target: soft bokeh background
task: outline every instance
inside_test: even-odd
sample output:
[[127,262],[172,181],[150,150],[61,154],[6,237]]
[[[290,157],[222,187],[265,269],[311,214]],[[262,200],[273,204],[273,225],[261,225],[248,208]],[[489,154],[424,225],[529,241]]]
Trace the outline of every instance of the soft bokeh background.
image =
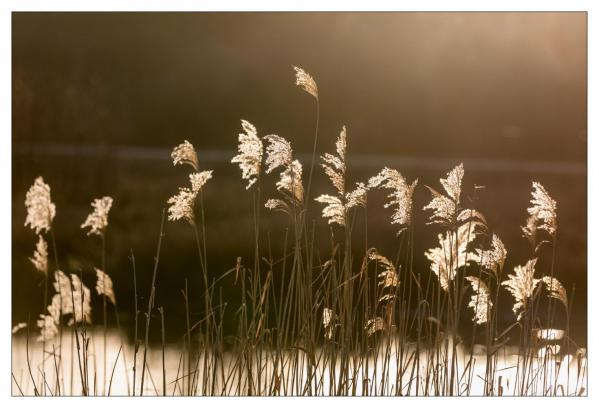
[[[530,251],[518,228],[525,221],[532,180],[540,181],[558,202],[557,276],[569,290],[576,285],[572,325],[576,341],[586,345],[587,243],[586,15],[582,13],[102,13],[14,13],[13,18],[13,225],[12,313],[14,322],[35,318],[43,306],[43,280],[28,261],[37,239],[24,225],[24,193],[39,174],[51,185],[58,212],[54,224],[62,269],[70,273],[82,271],[86,282],[93,287],[93,267],[100,264],[100,240],[79,230],[93,198],[109,195],[115,198],[107,239],[107,271],[113,277],[125,327],[131,323],[132,285],[129,251],[136,255],[141,302],[146,302],[162,209],[168,197],[186,182],[186,169],[171,167],[170,148],[188,138],[199,150],[202,169],[214,169],[214,177],[205,188],[209,264],[214,277],[233,267],[238,255],[251,265],[252,247],[251,194],[245,191],[238,167],[229,163],[235,152],[241,117],[255,123],[261,135],[276,133],[291,140],[307,171],[313,138],[315,106],[313,99],[295,86],[292,65],[300,65],[314,76],[320,88],[321,113],[318,152],[331,151],[342,124],[348,127],[350,182],[368,179],[386,164],[421,182],[415,194],[415,241],[416,269],[429,270],[423,251],[436,244],[437,228],[425,225],[426,217],[420,210],[430,197],[423,185],[438,187],[438,179],[462,160],[465,166],[465,201],[473,200],[508,248],[507,270],[527,261]],[[158,303],[165,306],[168,332],[180,337],[184,305],[180,291],[188,278],[191,293],[200,293],[200,270],[192,231],[183,223],[167,223],[158,278]],[[380,192],[369,204],[369,244],[392,258],[398,243]],[[288,222],[281,215],[263,213],[263,231],[270,231],[274,253],[279,248]],[[332,191],[322,172],[315,172],[314,194]],[[222,281],[232,311],[238,301],[233,280]],[[325,221],[318,220],[323,254],[328,250],[329,233]],[[548,271],[551,251],[542,250],[539,271]],[[507,322],[513,319],[506,294],[502,318]],[[364,239],[357,229],[356,249],[364,249]],[[311,217],[318,219],[320,206],[313,203]],[[191,309],[199,314],[200,297]],[[473,184],[487,186],[474,192]],[[274,176],[264,182],[273,185]]]

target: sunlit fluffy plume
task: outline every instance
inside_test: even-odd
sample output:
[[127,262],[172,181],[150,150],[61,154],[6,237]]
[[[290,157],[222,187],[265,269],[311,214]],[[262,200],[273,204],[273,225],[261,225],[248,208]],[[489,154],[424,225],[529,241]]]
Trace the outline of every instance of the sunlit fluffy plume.
[[[293,205],[302,204],[304,197],[304,191],[302,181],[302,164],[297,160],[293,160],[293,152],[290,143],[285,139],[276,135],[268,135],[263,138],[268,142],[266,149],[266,173],[269,173],[279,167],[285,168],[280,174],[280,178],[276,185],[278,191]],[[271,209],[283,209],[288,210],[289,206],[276,199],[271,199],[266,202],[265,207]]]
[[94,200],[91,204],[94,209],[92,213],[88,215],[86,221],[81,225],[81,229],[90,228],[86,235],[94,234],[99,235],[103,235],[105,230],[108,225],[108,215],[114,200],[110,197],[107,196]]
[[392,190],[388,197],[390,200],[383,206],[387,208],[391,207],[395,210],[393,211],[391,224],[397,224],[400,228],[397,234],[399,234],[406,229],[411,222],[412,212],[412,199],[413,193],[418,182],[417,178],[412,184],[408,184],[405,178],[397,170],[384,167],[378,175],[369,179],[368,188],[376,188],[378,187]]
[[96,285],[96,290],[99,296],[104,295],[111,303],[116,304],[116,300],[114,292],[113,283],[111,278],[104,272],[98,268],[94,268],[96,273],[97,278]]
[[335,196],[324,194],[315,199],[316,201],[327,204],[322,213],[323,217],[328,219],[329,224],[336,223],[345,227],[347,211],[351,208],[361,206],[365,208],[366,204],[368,187],[364,183],[358,182],[354,190],[346,193],[345,183],[346,171],[346,155],[347,143],[346,128],[344,125],[336,142],[336,151],[337,155],[326,153],[321,157],[323,161],[322,166],[326,174],[337,191],[337,195]]
[[529,260],[524,266],[519,265],[514,268],[515,274],[509,274],[508,279],[500,283],[513,295],[515,302],[512,310],[516,315],[518,320],[520,320],[527,306],[529,298],[533,295],[535,289],[540,280],[534,278],[535,266],[537,258]]
[[29,226],[38,234],[43,231],[47,232],[51,230],[52,222],[56,214],[56,209],[55,204],[51,202],[50,186],[44,182],[42,176],[35,179],[34,183],[27,192],[26,195],[25,204],[27,211],[25,226]]
[[550,235],[554,236],[557,229],[557,205],[555,200],[553,200],[544,187],[538,182],[532,182],[533,189],[531,202],[532,206],[527,209],[529,215],[539,220],[540,224],[537,228],[546,230]]
[[44,274],[48,274],[48,246],[46,242],[43,238],[42,235],[38,235],[38,241],[32,258],[29,259],[38,271]]
[[461,163],[450,171],[445,179],[440,179],[440,182],[444,188],[447,196],[443,195],[432,188],[428,187],[431,192],[433,197],[430,203],[423,208],[425,210],[432,210],[433,214],[431,215],[429,224],[440,223],[438,224],[448,225],[455,222],[460,201],[461,189],[461,183],[464,173],[463,164]]
[[71,274],[72,294],[74,309],[72,318],[69,320],[68,325],[83,322],[91,324],[91,292],[89,288],[81,282],[80,278],[76,274]]
[[303,203],[304,191],[302,181],[302,165],[298,160],[294,160],[289,167],[280,173],[280,180],[276,184],[278,190],[286,194],[294,199],[296,203],[300,204]]
[[293,66],[296,76],[296,84],[300,87],[305,91],[313,96],[318,100],[318,90],[317,85],[313,78],[305,71],[301,67]]
[[54,274],[55,282],[54,280],[53,285],[56,292],[51,302],[56,305],[58,309],[60,314],[67,314],[72,313],[73,307],[71,293],[72,289],[70,279],[62,271],[58,270]]
[[197,153],[193,145],[186,140],[184,142],[174,148],[171,154],[171,157],[174,165],[185,164],[191,165],[196,172],[198,169],[198,160]]
[[469,276],[464,279],[469,281],[474,292],[468,305],[474,311],[473,321],[477,324],[483,324],[487,322],[490,314],[490,311],[493,305],[492,301],[490,299],[490,292],[488,286],[480,279],[477,277]]
[[268,144],[266,148],[266,174],[270,173],[277,168],[282,166],[288,168],[291,164],[293,151],[290,142],[284,138],[277,135],[268,135],[264,137]]
[[484,268],[493,272],[497,276],[498,272],[502,270],[507,256],[507,251],[501,239],[495,234],[493,234],[492,239],[491,246],[489,250],[476,249],[473,254],[469,255],[468,259],[479,264]]
[[337,156],[326,152],[321,158],[323,161],[322,166],[324,169],[326,174],[334,186],[337,190],[339,195],[342,196],[345,194],[345,183],[346,163],[345,159],[347,143],[346,138],[346,128],[344,125],[336,142],[336,146]]
[[59,334],[59,329],[57,323],[51,315],[40,315],[40,317],[37,321],[37,327],[40,328],[40,334],[37,340],[38,342],[47,341],[51,340]]
[[168,220],[173,221],[184,219],[193,225],[195,223],[194,208],[196,197],[208,180],[212,178],[212,170],[189,174],[189,177],[191,188],[185,187],[179,188],[179,193],[167,200],[167,204],[171,204],[168,210]]
[[343,203],[339,197],[324,194],[314,199],[315,201],[326,204],[322,211],[322,217],[328,219],[329,224],[337,223],[342,226],[345,226],[345,207]]
[[263,150],[263,143],[257,135],[257,131],[254,125],[245,120],[241,121],[244,133],[240,133],[238,137],[238,152],[240,153],[231,160],[232,163],[238,163],[242,173],[242,179],[249,181],[246,189],[249,189],[257,180],[259,176],[262,162]]
[[357,182],[355,189],[351,191],[346,194],[346,208],[349,209],[355,207],[365,207],[367,202],[367,193],[369,189],[367,185],[362,182]]
[[439,233],[438,237],[440,246],[435,248],[430,249],[424,254],[430,262],[431,260],[431,269],[438,278],[441,286],[444,291],[448,291],[450,282],[453,281],[460,267],[465,266],[470,256],[467,248],[468,244],[474,240],[477,234],[477,230],[482,224],[478,222],[468,222],[458,227],[457,234],[451,230],[446,231],[445,235]]

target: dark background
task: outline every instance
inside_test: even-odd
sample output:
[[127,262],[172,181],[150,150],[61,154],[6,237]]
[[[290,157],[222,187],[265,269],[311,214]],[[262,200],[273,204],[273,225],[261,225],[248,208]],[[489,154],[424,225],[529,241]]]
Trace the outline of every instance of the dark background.
[[[320,91],[320,134],[318,152],[331,151],[342,124],[348,126],[349,182],[366,180],[386,164],[421,182],[414,196],[416,268],[429,273],[423,251],[437,244],[438,228],[427,226],[421,209],[431,197],[424,184],[439,188],[438,179],[462,160],[465,166],[464,201],[474,198],[472,185],[484,185],[474,205],[486,215],[492,229],[503,239],[508,250],[507,272],[529,259],[530,251],[518,228],[525,222],[532,180],[540,181],[558,202],[558,239],[555,274],[569,290],[576,285],[572,324],[576,342],[586,343],[587,191],[586,13],[13,13],[13,176],[12,272],[13,318],[16,323],[42,310],[41,279],[28,260],[37,238],[25,227],[24,195],[39,174],[51,185],[57,213],[54,224],[62,270],[69,273],[84,271],[84,281],[93,287],[93,266],[100,266],[100,240],[79,230],[93,198],[109,195],[115,199],[107,237],[107,271],[113,278],[124,324],[128,326],[132,307],[132,280],[128,253],[133,249],[137,261],[140,295],[146,303],[162,206],[186,181],[186,169],[171,167],[170,148],[187,138],[198,148],[202,169],[214,169],[214,177],[205,188],[209,263],[212,277],[234,266],[237,255],[251,266],[252,250],[251,193],[246,192],[238,167],[229,163],[235,152],[241,117],[256,125],[260,135],[275,133],[290,140],[308,172],[313,136],[315,106],[313,98],[295,86],[292,65],[300,65],[315,77]],[[193,234],[187,224],[167,223],[158,279],[158,304],[166,305],[167,323],[178,337],[184,304],[180,292],[188,278],[191,293],[200,290],[200,272]],[[392,258],[398,243],[380,192],[369,202],[369,244]],[[280,245],[288,221],[282,216],[264,213],[262,229],[270,232],[275,250]],[[314,194],[330,193],[332,188],[320,170],[315,172]],[[552,252],[544,249],[536,273],[547,273]],[[319,220],[323,252],[328,250],[328,230],[325,221]],[[501,311],[506,322],[513,319],[507,294]],[[319,218],[320,204],[313,203],[311,218]],[[224,280],[224,290],[234,294],[233,281]],[[363,239],[357,233],[355,246],[364,249]],[[272,187],[277,176],[264,180]],[[191,307],[198,313],[200,299]]]

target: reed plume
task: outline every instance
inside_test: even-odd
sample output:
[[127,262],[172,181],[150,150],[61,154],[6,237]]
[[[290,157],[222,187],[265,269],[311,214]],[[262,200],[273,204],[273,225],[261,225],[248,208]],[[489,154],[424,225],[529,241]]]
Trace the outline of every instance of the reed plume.
[[234,157],[231,161],[231,163],[238,163],[242,173],[242,179],[248,180],[247,190],[257,181],[259,176],[262,162],[263,150],[263,143],[257,135],[257,131],[254,125],[245,120],[241,120],[242,126],[244,133],[239,133],[238,138],[239,143],[238,148],[239,154]]
[[322,217],[328,219],[329,224],[337,223],[341,226],[345,226],[345,206],[339,197],[324,194],[314,199],[316,201],[322,203],[327,204],[322,211]]
[[72,313],[73,307],[71,294],[72,290],[71,283],[68,277],[62,271],[58,270],[54,273],[55,282],[54,280],[53,285],[56,293],[53,297],[52,302],[55,303],[56,301],[59,306],[59,310],[61,314],[68,314]]
[[97,268],[94,268],[96,273],[97,278],[96,285],[96,290],[99,296],[105,296],[113,305],[116,304],[116,300],[113,287],[113,283],[109,275]]
[[294,199],[296,203],[303,204],[304,192],[302,181],[302,165],[298,160],[294,160],[289,167],[280,173],[280,179],[276,184],[277,189],[281,192]]
[[357,182],[355,189],[351,191],[346,194],[346,210],[354,207],[366,207],[367,201],[367,193],[369,189],[365,183],[361,182]]
[[284,138],[277,135],[268,135],[263,138],[269,143],[266,149],[267,156],[266,159],[266,167],[267,165],[266,174],[270,173],[278,167],[288,167],[291,165],[293,152],[290,142]]
[[39,235],[41,231],[48,232],[51,228],[53,220],[56,214],[56,209],[55,205],[51,200],[51,190],[49,185],[45,183],[42,177],[39,177],[35,179],[34,183],[27,192],[26,195],[25,205],[27,210],[27,215],[25,223],[25,227],[29,225],[31,229],[35,230],[35,233]]
[[518,265],[514,269],[515,274],[509,274],[508,279],[500,283],[512,294],[516,302],[514,304],[512,309],[518,320],[520,320],[527,306],[529,298],[533,295],[535,289],[540,280],[534,278],[535,266],[538,258],[533,258],[527,262],[524,266]]
[[346,193],[346,160],[347,138],[346,127],[343,126],[336,143],[336,151],[337,155],[326,153],[321,157],[323,163],[321,164],[327,176],[333,185],[337,192],[336,196],[324,194],[314,199],[315,201],[326,204],[322,211],[323,218],[328,219],[329,224],[335,223],[345,227],[346,223],[346,216],[349,209],[360,206],[365,207],[369,187],[365,184],[361,182],[356,183],[355,189]]
[[445,179],[441,178],[440,182],[448,195],[446,196],[427,186],[431,192],[433,197],[431,201],[423,209],[433,211],[428,224],[433,224],[452,225],[456,220],[457,212],[460,203],[461,187],[461,183],[464,173],[463,163],[461,163],[450,171]]
[[533,181],[532,185],[533,187],[531,203],[533,205],[527,209],[529,215],[539,220],[538,228],[546,230],[551,236],[554,236],[557,229],[557,205],[555,200],[553,200],[544,187],[538,182]]
[[110,197],[107,196],[94,200],[91,204],[94,209],[92,213],[88,215],[86,221],[81,225],[81,229],[90,228],[86,235],[96,234],[94,235],[103,235],[106,227],[108,226],[108,215],[114,200]]
[[38,271],[47,276],[48,270],[48,245],[42,236],[43,235],[38,235],[38,241],[32,258],[29,259]]
[[388,197],[390,199],[384,206],[384,208],[394,207],[395,208],[391,218],[391,223],[399,225],[400,228],[396,235],[399,235],[404,231],[411,222],[412,212],[412,199],[413,193],[418,182],[417,178],[412,184],[408,184],[405,178],[397,170],[386,167],[376,176],[369,179],[368,188],[376,188],[378,187],[392,190]]
[[318,88],[316,83],[314,80],[306,71],[299,67],[293,65],[296,75],[296,85],[302,88],[303,90],[311,95],[318,100]]
[[322,166],[324,169],[326,174],[334,186],[337,190],[339,196],[344,196],[345,192],[345,188],[346,158],[345,159],[347,144],[346,128],[344,125],[336,142],[336,148],[337,156],[326,152],[321,158],[323,161]]
[[212,170],[210,170],[197,173],[190,173],[189,178],[192,188],[184,187],[180,187],[178,193],[167,200],[167,204],[171,204],[168,210],[168,220],[173,221],[183,219],[187,221],[193,226],[195,222],[194,209],[196,197],[207,181],[212,178]]
[[74,307],[73,314],[68,323],[69,326],[75,323],[84,322],[91,325],[91,292],[89,288],[85,286],[77,275],[71,273],[72,296]]
[[171,154],[171,158],[173,159],[173,165],[186,164],[190,165],[196,171],[198,171],[198,160],[197,153],[193,145],[186,140],[184,142],[174,148]]
[[[302,181],[302,164],[297,160],[293,160],[293,152],[290,143],[285,139],[276,135],[268,135],[263,138],[269,143],[266,149],[267,156],[266,161],[267,168],[265,173],[269,173],[279,167],[285,168],[280,174],[280,179],[276,184],[277,189],[293,205],[300,205],[303,203],[304,193]],[[285,207],[280,200],[271,199],[264,205],[269,209],[280,209]]]
[[441,234],[438,235],[439,247],[429,249],[425,254],[428,260],[431,261],[431,269],[437,277],[444,291],[448,291],[450,283],[456,275],[459,267],[465,266],[467,261],[472,259],[472,253],[467,252],[467,247],[475,238],[477,234],[476,231],[481,224],[480,222],[461,224],[455,232],[451,230],[446,231],[445,235]]
[[37,327],[40,328],[40,334],[36,341],[43,342],[51,340],[58,335],[59,331],[58,325],[53,316],[49,315],[45,315],[41,314],[39,319],[37,321]]
[[495,276],[498,276],[498,272],[502,270],[507,256],[507,251],[501,239],[495,234],[492,235],[491,248],[486,250],[476,248],[474,253],[472,253],[468,256],[468,260],[476,262],[486,269],[493,272]]
[[490,299],[490,292],[488,287],[480,278],[472,276],[468,276],[464,278],[469,281],[474,292],[468,305],[474,311],[473,321],[477,324],[483,324],[487,322],[490,315],[490,311],[493,305],[492,301]]

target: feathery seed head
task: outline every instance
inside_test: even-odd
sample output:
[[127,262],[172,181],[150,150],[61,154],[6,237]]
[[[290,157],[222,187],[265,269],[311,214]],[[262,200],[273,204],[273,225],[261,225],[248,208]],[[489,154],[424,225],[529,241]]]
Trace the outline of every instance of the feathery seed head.
[[507,255],[507,251],[501,239],[494,233],[492,237],[491,248],[487,250],[476,249],[475,252],[468,255],[468,260],[478,263],[483,267],[493,272],[497,276],[498,271],[502,271]]
[[38,241],[32,258],[28,258],[33,264],[38,271],[47,274],[48,270],[48,246],[46,242],[43,238],[42,235],[38,235]]
[[434,224],[436,223],[444,225],[451,224],[456,213],[457,208],[455,202],[449,198],[441,194],[429,187],[433,197],[431,201],[422,210],[433,210],[433,213],[430,217],[430,221],[426,224]]
[[439,179],[448,196],[443,195],[429,187],[433,197],[430,203],[423,208],[425,210],[433,210],[433,214],[431,215],[429,224],[434,224],[436,223],[444,225],[452,224],[456,218],[456,213],[460,202],[461,188],[461,183],[464,173],[463,164],[461,163],[448,173],[446,179]]
[[113,287],[113,283],[110,277],[104,272],[98,268],[94,268],[97,276],[96,287],[97,294],[101,296],[103,295],[107,297],[111,303],[116,304],[116,300]]
[[189,174],[189,177],[191,185],[191,189],[186,187],[180,187],[178,193],[167,200],[167,203],[171,205],[168,210],[168,220],[173,221],[184,219],[192,225],[195,223],[194,210],[195,199],[200,191],[208,180],[212,178],[212,170]]
[[174,165],[183,164],[187,164],[193,167],[194,170],[198,171],[198,160],[197,153],[193,145],[186,140],[184,142],[174,148],[171,154],[171,157]]
[[44,182],[42,176],[35,179],[34,183],[26,193],[25,205],[27,209],[27,216],[24,226],[30,226],[38,235],[41,231],[48,232],[51,228],[53,219],[56,213],[56,209],[55,204],[51,202],[50,186]]
[[238,139],[239,142],[238,149],[239,154],[230,161],[233,163],[238,163],[242,173],[242,179],[248,180],[248,184],[246,188],[247,190],[256,182],[259,175],[262,161],[263,150],[263,146],[262,142],[258,136],[256,128],[249,122],[245,120],[242,120],[242,126],[245,133],[240,133]]
[[175,221],[180,219],[184,219],[192,225],[195,223],[194,210],[194,203],[197,193],[194,193],[190,188],[179,188],[179,193],[168,199],[167,203],[172,205],[168,209],[168,221]]
[[446,231],[445,235],[439,234],[438,237],[440,246],[429,250],[424,254],[431,263],[431,269],[438,278],[441,286],[444,291],[449,291],[449,282],[453,281],[460,267],[465,266],[470,257],[467,250],[468,244],[474,240],[477,234],[476,230],[480,223],[470,222],[458,227],[457,234],[451,230]]
[[292,162],[292,148],[290,142],[284,138],[277,135],[268,135],[262,138],[269,143],[266,148],[266,167],[267,165],[266,173],[268,174],[278,167],[282,166],[285,167],[289,167]]
[[201,190],[208,180],[212,178],[212,170],[207,170],[209,171],[205,171],[193,173],[192,172],[189,176],[190,181],[191,185],[191,191],[196,194]]
[[289,208],[287,204],[282,200],[278,199],[270,199],[266,201],[265,206],[268,209],[274,211],[281,211],[287,213],[289,213]]
[[292,66],[296,74],[296,85],[300,87],[305,91],[310,94],[318,100],[318,90],[317,85],[313,78],[305,71],[301,68],[296,66]]
[[327,218],[329,224],[336,223],[342,226],[345,226],[345,208],[339,197],[324,194],[314,199],[316,201],[321,203],[328,204],[322,209],[322,214],[323,218]]
[[92,213],[88,215],[87,219],[85,221],[81,226],[82,229],[89,227],[90,229],[87,233],[87,235],[94,234],[99,235],[103,235],[106,227],[108,226],[108,214],[111,208],[113,201],[111,197],[106,196],[99,199],[95,199],[91,204],[94,209]]
[[337,156],[327,153],[320,157],[325,162],[321,164],[330,180],[341,196],[345,195],[345,175],[346,169],[345,156],[347,143],[346,140],[346,129],[344,125],[337,140],[336,145]]
[[551,236],[554,236],[557,229],[557,213],[556,215],[557,206],[556,201],[552,199],[544,187],[538,182],[532,182],[533,187],[531,203],[533,205],[527,209],[530,216],[533,216],[543,223],[537,228],[546,230]]
[[397,170],[384,167],[378,175],[371,178],[368,184],[368,188],[383,188],[392,190],[388,197],[390,199],[384,206],[385,208],[394,207],[395,209],[392,215],[392,224],[398,224],[400,228],[398,235],[411,223],[412,209],[412,196],[418,182],[417,178],[410,186],[402,175]]
[[472,308],[474,313],[473,320],[477,324],[482,324],[487,322],[490,314],[490,309],[492,308],[493,304],[490,298],[490,292],[488,287],[481,279],[471,276],[464,278],[469,281],[475,293],[471,296],[471,300],[468,305],[468,306]]
[[368,186],[361,182],[356,183],[356,187],[353,191],[346,193],[346,210],[354,207],[366,207],[367,199]]
[[464,173],[463,163],[461,163],[453,169],[448,173],[446,179],[439,179],[442,185],[449,196],[458,205],[460,201],[461,189],[461,183]]
[[302,165],[298,160],[294,160],[280,175],[280,180],[276,184],[278,190],[288,194],[299,204],[303,203],[304,192],[302,182]]
[[519,265],[514,268],[515,275],[509,274],[507,280],[500,283],[512,294],[516,302],[513,306],[513,311],[517,316],[517,320],[521,319],[523,312],[526,308],[528,300],[533,294],[536,287],[540,280],[538,279],[534,279],[535,267],[538,258],[533,258],[527,262],[524,266]]
[[74,309],[72,318],[69,320],[68,325],[70,326],[75,323],[83,322],[91,324],[91,292],[87,286],[85,286],[77,275],[71,273],[72,294],[72,298],[74,301]]
[[55,308],[59,310],[59,313],[66,314],[72,313],[73,309],[73,305],[71,293],[72,291],[71,283],[68,277],[61,270],[56,270],[54,276],[55,280],[53,283],[54,288],[57,293],[52,300],[52,304]]
[[59,332],[57,324],[52,316],[46,315],[40,315],[40,317],[37,321],[37,327],[40,328],[40,335],[37,339],[38,342],[49,341],[53,339]]

